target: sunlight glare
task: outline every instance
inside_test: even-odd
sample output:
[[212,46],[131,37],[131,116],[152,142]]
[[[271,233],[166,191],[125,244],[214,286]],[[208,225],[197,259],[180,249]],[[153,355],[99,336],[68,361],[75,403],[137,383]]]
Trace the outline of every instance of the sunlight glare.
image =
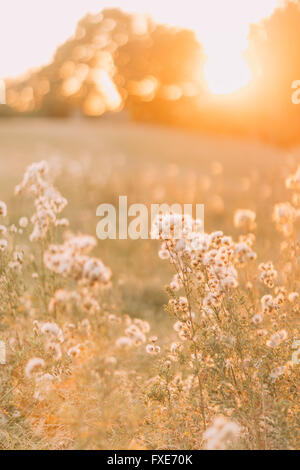
[[214,94],[218,94],[220,95],[232,93],[244,87],[251,81],[252,75],[248,65],[239,53],[232,54],[230,52],[221,56],[212,56],[204,66],[204,74],[210,91]]
[[206,19],[207,26],[203,25],[194,28],[199,38],[203,45],[207,57],[207,61],[204,67],[204,73],[208,88],[212,93],[222,95],[232,93],[246,86],[252,80],[252,74],[248,65],[243,55],[248,45],[247,37],[250,24],[258,22],[263,18],[269,16],[278,4],[278,0],[254,0],[241,2],[236,0],[229,0],[222,2],[217,0],[213,2],[215,8],[210,10]]

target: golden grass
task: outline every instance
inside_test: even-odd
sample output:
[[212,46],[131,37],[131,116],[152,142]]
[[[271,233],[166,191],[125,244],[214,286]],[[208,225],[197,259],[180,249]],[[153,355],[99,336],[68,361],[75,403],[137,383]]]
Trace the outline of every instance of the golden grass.
[[[195,448],[232,446],[236,448],[299,448],[299,366],[291,365],[292,341],[299,331],[299,310],[288,301],[288,293],[299,292],[298,249],[290,245],[281,251],[283,237],[272,220],[273,205],[290,200],[292,194],[283,184],[287,176],[295,172],[299,159],[298,149],[288,152],[250,141],[237,141],[227,138],[214,139],[162,128],[115,122],[13,120],[1,122],[0,133],[1,170],[0,175],[0,201],[7,203],[8,213],[1,221],[6,227],[19,226],[20,217],[31,217],[34,212],[33,197],[25,193],[15,197],[13,188],[22,180],[25,168],[33,162],[45,160],[50,164],[50,180],[68,202],[60,217],[68,217],[72,233],[96,235],[96,207],[103,202],[117,204],[119,195],[128,195],[128,203],[205,203],[205,232],[221,230],[237,242],[240,235],[248,232],[232,223],[237,209],[250,209],[257,214],[254,249],[258,259],[245,264],[236,259],[232,261],[238,270],[239,288],[223,296],[215,305],[220,330],[227,336],[236,336],[242,345],[229,355],[226,348],[214,343],[211,324],[204,319],[202,306],[207,286],[203,284],[191,287],[191,279],[186,278],[178,295],[188,298],[187,310],[168,305],[168,298],[177,300],[176,293],[164,287],[172,278],[174,266],[158,258],[159,241],[101,240],[88,256],[100,258],[112,271],[111,281],[97,285],[71,275],[61,276],[44,261],[50,244],[62,245],[64,229],[50,227],[42,241],[28,242],[32,227],[24,228],[22,233],[11,231],[2,238],[8,239],[8,248],[1,253],[0,303],[0,337],[7,343],[7,364],[0,366],[0,446],[4,449],[78,448],[83,449]],[[265,294],[279,295],[279,291],[259,281],[258,263],[272,261],[277,272],[275,287],[285,287],[283,305],[274,311],[263,326],[254,327],[252,317],[261,311],[261,299]],[[170,345],[179,339],[173,327],[174,320],[185,323],[193,309],[201,319],[196,321],[194,336],[189,333],[176,357],[169,366]],[[256,329],[267,329],[268,336],[284,329],[289,336],[278,356],[268,353],[265,339],[256,338]],[[36,357],[44,360],[43,372],[52,375],[41,380],[41,373],[24,374],[29,360]],[[180,273],[205,273],[205,269],[194,264],[183,256],[177,267]],[[55,323],[63,334],[63,342],[43,331],[46,322]],[[274,367],[289,363],[287,373],[274,381],[268,378]],[[145,348],[153,335],[158,336],[159,355],[147,354]],[[255,374],[255,364],[266,353],[268,361],[263,375]],[[246,361],[250,355],[251,373],[243,372],[238,350]],[[120,348],[120,337],[133,337],[135,346]],[[191,365],[200,353],[206,358],[204,365]],[[60,348],[61,356],[56,358],[48,343]],[[298,228],[295,222],[289,241],[297,239]],[[223,365],[229,360],[233,361],[232,371]],[[61,299],[56,297],[61,289],[65,290]],[[21,251],[23,258],[21,262],[15,259]],[[202,338],[194,338],[198,327]],[[142,336],[136,340],[136,327]],[[210,425],[211,434],[203,434]]]

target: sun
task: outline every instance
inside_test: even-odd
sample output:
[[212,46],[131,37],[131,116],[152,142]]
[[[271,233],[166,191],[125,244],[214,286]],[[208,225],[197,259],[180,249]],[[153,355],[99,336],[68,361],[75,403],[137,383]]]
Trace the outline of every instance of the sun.
[[[204,70],[207,86],[211,93],[219,95],[224,95],[232,93],[246,86],[252,80],[252,74],[243,54],[248,46],[248,36],[250,24],[255,23],[268,16],[280,5],[280,0],[196,0],[185,0],[184,4],[170,0],[166,0],[162,2],[151,2],[151,12],[157,20],[173,25],[184,26],[194,31],[201,45],[207,58]],[[132,0],[135,5],[141,4],[143,0]],[[195,69],[197,74],[197,65]]]
[[239,90],[246,86],[252,80],[252,74],[249,67],[243,58],[239,53],[229,53],[218,56],[213,56],[209,58],[204,67],[204,74],[207,84],[209,90],[214,94],[220,95],[229,94]]
[[248,46],[248,36],[250,24],[259,22],[262,19],[270,15],[278,5],[278,0],[230,0],[220,2],[216,0],[210,4],[215,7],[206,11],[207,15],[205,25],[203,22],[197,27],[195,24],[194,28],[200,41],[203,45],[207,59],[204,69],[204,73],[208,88],[211,93],[218,95],[224,95],[232,93],[241,89],[251,82],[252,78],[252,73],[249,66],[245,60],[244,53]]

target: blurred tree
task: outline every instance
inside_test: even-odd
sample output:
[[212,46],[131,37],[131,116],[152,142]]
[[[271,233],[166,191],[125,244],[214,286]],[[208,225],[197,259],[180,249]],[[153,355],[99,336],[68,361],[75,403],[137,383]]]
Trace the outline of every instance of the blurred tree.
[[100,116],[107,111],[120,111],[126,104],[134,117],[140,119],[160,120],[169,122],[182,121],[187,101],[191,101],[198,91],[203,73],[204,55],[201,47],[192,32],[155,24],[149,16],[123,13],[120,9],[106,9],[97,15],[87,15],[79,22],[74,35],[58,48],[51,64],[29,74],[26,78],[8,85],[8,105],[20,113],[37,113],[52,116],[67,116],[78,109],[86,116]]
[[194,99],[199,93],[204,81],[203,74],[203,69],[205,57],[201,46],[197,41],[193,32],[165,26],[157,26],[148,37],[138,38],[133,38],[120,48],[116,61],[116,65],[125,81],[128,97],[127,103],[134,117],[140,119],[160,120],[166,122],[182,124],[186,118],[184,110],[188,110],[189,116],[193,107]]
[[276,141],[283,144],[299,141],[300,129],[300,108],[292,103],[292,84],[294,80],[300,79],[300,1],[288,1],[280,8],[276,9],[270,17],[262,21],[257,25],[252,25],[249,36],[249,45],[248,56],[254,75],[254,81],[252,87],[252,95],[255,99],[255,116],[257,131],[269,140]]

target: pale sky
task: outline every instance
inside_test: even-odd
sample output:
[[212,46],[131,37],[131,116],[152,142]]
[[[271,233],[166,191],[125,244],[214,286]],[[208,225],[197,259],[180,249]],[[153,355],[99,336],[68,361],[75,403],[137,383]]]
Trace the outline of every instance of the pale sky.
[[24,72],[29,68],[42,65],[50,61],[57,45],[65,41],[74,31],[77,21],[87,12],[100,12],[104,7],[117,6],[126,11],[144,12],[149,13],[158,21],[191,28],[195,30],[209,56],[220,56],[220,48],[231,51],[231,55],[239,54],[247,45],[246,38],[250,21],[254,22],[271,13],[279,0],[127,0],[2,0],[0,7],[0,77],[15,76]]

